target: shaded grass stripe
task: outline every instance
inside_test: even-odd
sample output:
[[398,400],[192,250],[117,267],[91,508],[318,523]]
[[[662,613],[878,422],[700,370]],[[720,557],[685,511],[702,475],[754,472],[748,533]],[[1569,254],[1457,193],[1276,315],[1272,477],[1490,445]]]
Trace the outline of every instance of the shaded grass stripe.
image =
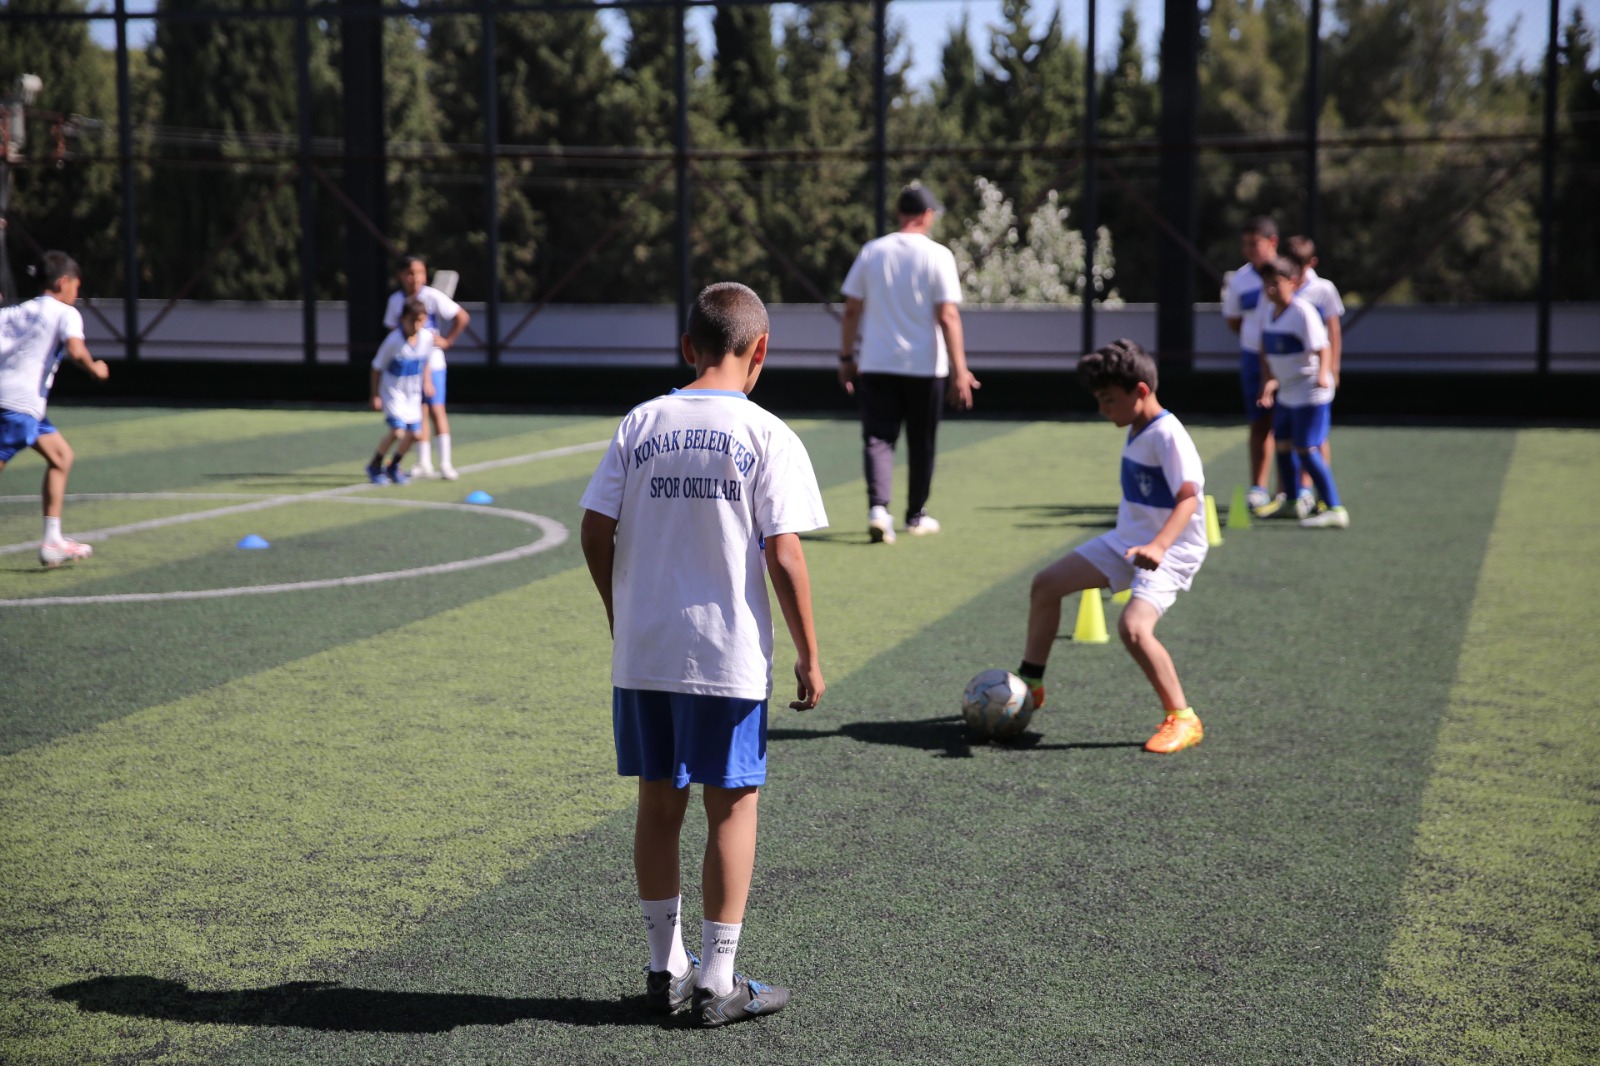
[[[0,607],[77,605],[210,599],[331,588],[343,588],[439,574],[448,574],[523,558],[556,548],[567,541],[570,533],[563,524],[541,515],[511,509],[404,499],[322,497],[322,501],[381,506],[394,506],[456,511],[520,520],[540,530],[543,536],[532,543],[479,557],[383,572],[302,581],[196,590],[68,596],[52,596],[21,599],[0,599]],[[304,502],[304,498],[275,499],[274,504]],[[181,521],[190,516],[174,516]]]
[[[375,488],[370,482],[353,484],[303,493],[281,494],[230,506],[158,518],[78,533],[74,538],[84,542],[96,542],[112,536],[144,531],[178,524],[259,511],[288,503],[334,498]],[[604,448],[609,441],[598,441],[484,462],[461,469],[469,473],[555,458]],[[32,550],[38,546],[36,541],[0,546],[0,555]],[[97,498],[132,498],[113,494],[97,494]]]
[[1600,1062],[1600,1001],[1595,992],[1600,960],[1600,737],[1593,722],[1600,670],[1592,642],[1600,627],[1600,580],[1591,554],[1600,507],[1593,493],[1572,493],[1600,467],[1600,434],[1525,430],[1518,437],[1472,607],[1447,716],[1440,730],[1376,1011],[1363,1063],[1531,1063],[1572,1066]]

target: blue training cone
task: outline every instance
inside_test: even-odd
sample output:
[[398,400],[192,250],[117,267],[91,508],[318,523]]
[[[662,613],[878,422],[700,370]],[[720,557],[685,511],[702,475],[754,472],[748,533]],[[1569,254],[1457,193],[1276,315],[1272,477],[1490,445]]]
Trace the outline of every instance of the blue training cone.
[[465,496],[465,502],[469,504],[482,505],[490,504],[494,502],[493,497],[487,493],[480,490],[476,490]]
[[270,548],[270,543],[260,536],[252,533],[246,536],[236,543],[237,549],[254,550],[258,550]]

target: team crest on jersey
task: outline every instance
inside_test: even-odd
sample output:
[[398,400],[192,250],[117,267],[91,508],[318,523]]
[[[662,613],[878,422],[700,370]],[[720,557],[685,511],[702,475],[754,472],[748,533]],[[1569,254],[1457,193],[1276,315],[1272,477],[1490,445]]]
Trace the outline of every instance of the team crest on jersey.
[[1154,487],[1153,479],[1148,471],[1141,469],[1136,475],[1136,479],[1139,491],[1141,495],[1147,498],[1151,495]]

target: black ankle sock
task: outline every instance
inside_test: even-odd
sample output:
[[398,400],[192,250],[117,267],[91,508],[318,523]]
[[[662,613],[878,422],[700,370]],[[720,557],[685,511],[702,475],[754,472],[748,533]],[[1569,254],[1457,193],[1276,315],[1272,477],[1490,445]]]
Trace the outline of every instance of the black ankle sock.
[[1045,665],[1032,663],[1023,659],[1017,671],[1019,676],[1042,682],[1046,669]]

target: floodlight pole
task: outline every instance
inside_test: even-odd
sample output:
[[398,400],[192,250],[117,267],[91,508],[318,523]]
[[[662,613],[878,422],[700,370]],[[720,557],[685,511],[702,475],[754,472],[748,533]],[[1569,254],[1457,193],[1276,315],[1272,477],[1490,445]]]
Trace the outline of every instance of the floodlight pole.
[[118,91],[118,147],[122,210],[124,341],[125,357],[132,362],[139,358],[140,333],[138,307],[139,277],[137,191],[133,161],[130,64],[128,45],[126,0],[115,0],[116,72]]
[[490,367],[498,366],[500,359],[499,303],[500,289],[500,246],[498,196],[498,113],[497,44],[495,0],[485,0],[481,14],[481,49],[483,53],[484,161],[484,202],[486,233],[487,276],[485,340],[487,362]]
[[1319,184],[1318,153],[1321,88],[1320,46],[1321,0],[1310,0],[1308,35],[1308,59],[1306,93],[1305,234],[1315,241],[1319,222]]
[[303,360],[308,364],[316,363],[318,343],[316,286],[317,259],[314,180],[311,170],[312,137],[309,21],[308,0],[296,0],[296,98],[299,150],[300,157],[297,170],[297,185],[299,214]]
[[1164,361],[1182,362],[1192,367],[1195,342],[1194,313],[1195,281],[1192,255],[1195,233],[1196,148],[1200,11],[1194,0],[1166,0],[1160,51],[1161,108],[1158,126],[1160,147],[1159,212],[1166,223],[1159,238],[1157,335],[1158,351]]
[[1549,0],[1548,29],[1544,95],[1544,117],[1540,225],[1540,261],[1537,315],[1537,370],[1542,375],[1549,373],[1551,358],[1551,304],[1553,293],[1553,237],[1557,133],[1557,105],[1559,90],[1559,0]]
[[886,18],[887,0],[875,0],[873,15],[874,37],[874,227],[873,237],[887,232],[887,198],[888,192],[887,169],[887,31]]
[[675,4],[675,60],[676,106],[675,162],[677,205],[676,247],[679,281],[678,308],[678,335],[682,336],[686,331],[690,303],[693,297],[692,288],[691,235],[690,220],[691,202],[688,165],[689,137],[688,110],[688,82],[686,5],[681,2]]
[[1082,321],[1081,352],[1086,355],[1095,349],[1095,331],[1094,314],[1095,281],[1094,266],[1097,252],[1098,196],[1097,150],[1098,146],[1098,105],[1096,61],[1096,0],[1087,0],[1084,154],[1084,178],[1082,207],[1085,256],[1084,268],[1085,284],[1082,301]]

